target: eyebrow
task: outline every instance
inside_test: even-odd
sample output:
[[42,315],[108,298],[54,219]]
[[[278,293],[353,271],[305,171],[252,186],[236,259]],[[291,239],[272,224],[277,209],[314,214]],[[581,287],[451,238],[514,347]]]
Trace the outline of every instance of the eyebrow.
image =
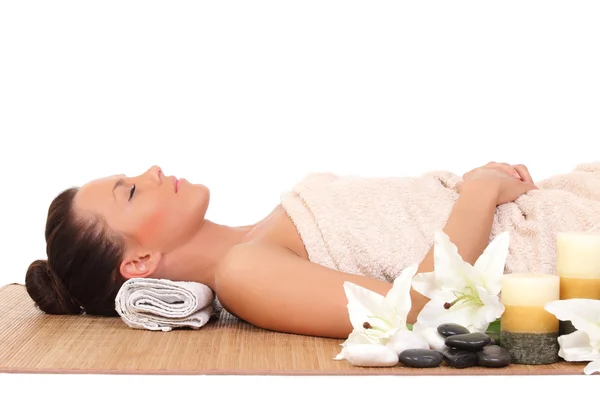
[[123,186],[125,185],[125,181],[123,179],[119,179],[115,184],[112,190],[113,196],[115,199],[116,201],[116,197],[114,192],[118,187]]

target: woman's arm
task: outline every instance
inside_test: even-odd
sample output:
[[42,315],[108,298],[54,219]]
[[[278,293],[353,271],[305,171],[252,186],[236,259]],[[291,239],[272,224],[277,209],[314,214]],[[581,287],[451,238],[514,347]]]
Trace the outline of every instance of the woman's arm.
[[[459,196],[443,230],[457,247],[459,253],[465,261],[473,265],[488,245],[495,212],[498,205],[514,201],[526,192],[536,188],[526,166],[492,162],[466,173],[458,187]],[[409,322],[415,321],[419,313],[429,299],[411,289],[412,308],[408,316]],[[434,260],[432,247],[419,266],[418,272],[428,272],[433,271]]]
[[344,281],[350,281],[382,294],[386,293],[393,286],[389,283],[372,278],[337,271],[303,259],[283,247],[262,245],[244,244],[232,248],[217,270],[215,278],[215,292],[224,308],[238,317],[256,326],[275,331],[325,337],[342,338],[347,337],[352,330],[348,316],[346,296],[343,287]]
[[[457,189],[459,196],[443,230],[457,247],[459,253],[465,261],[473,265],[488,245],[495,212],[498,205],[514,201],[526,192],[536,188],[526,166],[522,165],[511,165],[504,163],[491,162],[465,174]],[[408,317],[409,322],[415,321],[419,313],[429,299],[413,290],[411,291],[412,307]],[[433,271],[434,260],[432,247],[419,266],[418,272],[428,272]]]
[[[474,264],[488,245],[496,207],[496,192],[486,187],[478,187],[474,185],[464,187],[454,206],[447,222],[443,230],[448,236],[451,242],[455,244],[461,257],[470,264]],[[408,323],[416,321],[417,315],[430,299],[411,289],[412,308],[408,316]],[[433,271],[434,267],[433,246],[419,265],[417,273]]]

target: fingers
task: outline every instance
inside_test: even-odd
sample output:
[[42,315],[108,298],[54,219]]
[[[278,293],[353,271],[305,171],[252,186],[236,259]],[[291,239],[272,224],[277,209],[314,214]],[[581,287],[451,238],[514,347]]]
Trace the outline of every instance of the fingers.
[[505,172],[511,176],[517,179],[522,179],[522,178],[517,170],[511,165],[507,163],[488,163],[488,167],[492,168],[496,168]]
[[528,169],[525,165],[521,164],[517,164],[513,165],[506,163],[489,162],[491,163],[486,164],[486,167],[491,168],[497,168],[503,171],[516,178],[528,183],[535,184]]
[[462,176],[463,180],[470,179],[471,175],[475,175],[482,170],[489,169],[500,171],[504,173],[529,185],[527,190],[532,189],[538,189],[534,182],[528,169],[525,165],[521,164],[516,164],[512,165],[507,163],[501,163],[492,161],[478,168],[473,169]]
[[526,166],[522,164],[519,164],[511,166],[519,173],[520,177],[524,182],[533,183],[533,180]]

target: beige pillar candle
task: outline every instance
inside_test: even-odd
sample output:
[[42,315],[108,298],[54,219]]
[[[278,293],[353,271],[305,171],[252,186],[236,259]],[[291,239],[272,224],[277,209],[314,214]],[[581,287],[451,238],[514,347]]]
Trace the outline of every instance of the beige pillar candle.
[[[556,264],[557,274],[560,278],[560,299],[583,298],[596,299],[600,300],[600,233],[586,232],[562,232],[557,235],[557,245]],[[575,330],[569,321],[561,322],[560,334],[568,334]]]
[[559,344],[557,340],[559,332],[559,320],[544,309],[544,305],[551,301],[559,300],[560,294],[560,279],[557,275],[516,273],[504,275],[502,281],[501,301],[506,308],[501,317],[501,345],[507,349],[511,355],[513,363],[534,365],[539,364],[550,364],[558,361]]

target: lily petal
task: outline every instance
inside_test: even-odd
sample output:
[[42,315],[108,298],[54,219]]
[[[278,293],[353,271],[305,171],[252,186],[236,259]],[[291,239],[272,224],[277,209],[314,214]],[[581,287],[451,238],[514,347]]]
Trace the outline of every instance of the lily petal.
[[343,347],[339,354],[333,360],[341,360],[345,359],[346,347],[357,344],[379,344],[379,340],[374,340],[373,338],[363,334],[362,330],[353,330],[345,341],[340,345]]
[[586,299],[567,299],[565,300],[558,300],[550,302],[545,305],[545,309],[562,321],[570,321],[576,329],[583,331],[588,335],[592,346],[597,348],[600,347],[600,300]]
[[406,326],[406,322],[407,316],[412,306],[410,293],[411,283],[414,276],[418,268],[418,263],[404,269],[394,281],[392,289],[386,294],[386,299],[389,304],[394,307],[399,321],[398,321],[401,326]]
[[437,290],[439,289],[437,285],[435,272],[428,272],[424,273],[420,273],[415,276],[412,281],[412,288],[419,293],[426,297],[430,299]]
[[596,349],[600,349],[600,323],[596,323],[579,317],[575,317],[570,320],[575,329],[586,332],[589,337],[590,343],[592,347]]
[[444,308],[444,304],[453,300],[454,296],[448,292],[438,292],[429,302],[428,301],[418,315],[416,325],[421,325],[422,327],[435,328],[441,324],[454,322],[452,313]]
[[379,343],[379,340],[374,339],[373,336],[365,335],[363,330],[353,330],[345,341],[340,345],[345,346],[352,344],[374,344]]
[[589,336],[584,331],[576,331],[569,334],[558,336],[558,342],[560,347],[558,355],[565,360],[571,362],[588,361],[592,361],[600,355],[590,344]]
[[344,347],[334,358],[335,361],[340,361],[345,359],[346,353],[346,347]]
[[445,338],[438,332],[436,327],[428,327],[418,322],[413,325],[413,332],[417,333],[426,340],[430,348],[434,350],[443,350],[447,348],[445,344]]
[[363,325],[371,316],[375,316],[380,314],[382,309],[386,306],[386,298],[378,293],[369,290],[346,280],[343,285],[348,301],[347,307],[351,324],[356,329],[361,329]]
[[395,366],[399,361],[398,355],[391,349],[383,345],[375,344],[353,344],[345,347],[345,359],[353,365],[364,367],[388,367]]
[[479,271],[484,278],[484,287],[491,295],[498,295],[501,290],[501,281],[505,267],[509,249],[509,233],[506,231],[496,236],[489,244],[474,264],[474,268]]
[[577,298],[572,299],[558,300],[549,302],[545,306],[546,310],[554,315],[559,319],[565,321],[574,316],[578,316],[587,320],[596,321],[600,320],[600,300]]
[[451,242],[447,234],[440,230],[435,232],[434,257],[434,270],[437,283],[442,289],[451,289],[466,287],[467,281],[462,273],[457,273],[458,270],[464,270],[464,264],[471,268],[470,264],[464,262],[458,251],[457,247]]
[[461,308],[457,308],[453,307],[450,311],[451,319],[453,322],[463,326],[467,328],[471,332],[484,332],[489,324],[484,321],[480,316],[481,307],[470,306],[466,306]]
[[483,304],[483,307],[480,307],[478,318],[480,322],[478,329],[479,332],[485,332],[489,326],[489,324],[501,317],[505,310],[505,306],[501,302],[498,296],[490,294],[483,287],[477,286],[476,287],[479,297]]
[[435,324],[431,324],[430,326],[437,326],[443,323],[455,323],[463,326],[471,332],[483,332],[490,323],[480,315],[485,312],[485,308],[481,306],[471,303],[466,303],[460,302],[454,305],[449,309],[445,310],[442,302],[436,304],[437,316],[437,320]]
[[598,359],[594,361],[589,363],[584,369],[584,373],[588,375],[590,375],[594,373],[595,372],[600,372],[600,358],[598,358]]
[[403,330],[399,330],[387,341],[386,346],[391,349],[398,355],[405,350],[410,349],[429,349],[429,344],[422,336],[418,334],[413,331]]

